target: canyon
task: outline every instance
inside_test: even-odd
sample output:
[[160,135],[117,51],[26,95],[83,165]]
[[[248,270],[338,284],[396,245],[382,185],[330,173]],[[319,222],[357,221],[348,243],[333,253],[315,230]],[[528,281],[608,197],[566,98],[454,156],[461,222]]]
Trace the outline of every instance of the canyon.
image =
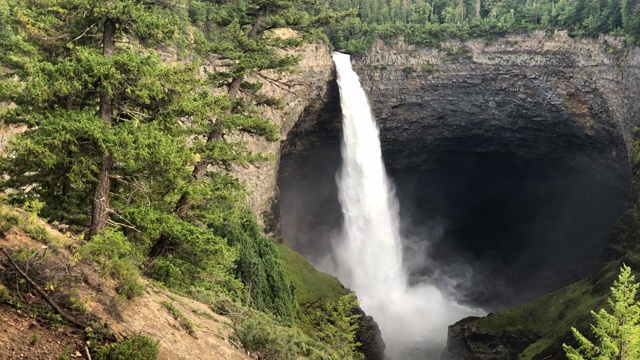
[[[366,55],[354,57],[353,64],[368,95],[379,126],[385,166],[395,184],[401,207],[403,236],[409,240],[405,248],[413,282],[429,279],[464,303],[495,312],[529,301],[590,274],[601,260],[615,220],[627,209],[631,180],[630,155],[640,111],[640,50],[617,37],[573,38],[563,31],[552,33],[536,32],[493,39],[453,40],[442,42],[438,48],[422,48],[399,41],[377,43]],[[265,166],[238,170],[252,194],[251,204],[261,216],[266,229],[320,268],[331,255],[330,239],[340,231],[342,221],[336,187],[336,173],[340,167],[341,122],[338,90],[328,48],[317,45],[312,51],[303,51],[300,72],[286,80],[294,85],[288,91],[275,86],[264,90],[284,97],[287,110],[281,115],[282,139],[279,144],[254,144],[256,150],[272,151],[278,161]],[[480,358],[507,358],[514,354],[508,351]],[[468,325],[460,336],[472,339],[475,335]],[[476,359],[466,348],[456,358]],[[515,341],[520,347],[534,339]]]

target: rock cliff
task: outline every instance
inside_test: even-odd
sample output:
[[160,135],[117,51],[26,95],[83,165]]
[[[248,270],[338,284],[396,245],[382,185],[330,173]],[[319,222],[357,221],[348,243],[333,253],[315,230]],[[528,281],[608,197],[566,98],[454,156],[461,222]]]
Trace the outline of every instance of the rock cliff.
[[356,60],[363,85],[367,89],[382,131],[386,157],[398,160],[389,163],[390,167],[425,166],[442,159],[425,158],[426,154],[437,152],[515,152],[522,156],[562,156],[583,148],[610,153],[613,160],[624,166],[631,130],[639,120],[640,105],[636,100],[640,92],[638,85],[640,52],[638,48],[626,48],[621,38],[605,37],[598,39],[571,38],[563,31],[549,36],[541,31],[527,35],[514,35],[494,40],[447,41],[439,48],[423,49],[400,42],[389,46],[380,42],[365,56]]
[[303,112],[321,107],[325,102],[327,90],[333,79],[333,65],[330,51],[328,46],[323,44],[308,44],[299,50],[301,59],[294,71],[286,75],[267,74],[268,81],[261,79],[264,85],[261,91],[261,95],[283,99],[284,107],[281,111],[270,106],[262,109],[263,114],[280,127],[281,142],[269,142],[260,138],[245,135],[250,149],[256,152],[273,155],[276,160],[256,165],[236,168],[234,173],[246,183],[249,194],[249,200],[248,205],[254,209],[263,223],[268,234],[277,235],[279,223],[276,204],[278,196],[277,175],[279,163],[281,143],[287,142],[287,138],[294,125],[303,119]]
[[[536,297],[588,274],[598,262],[614,221],[625,209],[630,180],[628,157],[634,128],[640,124],[640,48],[626,45],[623,39],[604,36],[597,39],[572,38],[562,31],[551,35],[538,32],[489,40],[449,41],[434,49],[423,49],[400,42],[393,44],[378,43],[367,55],[354,61],[379,123],[387,167],[395,179],[405,216],[421,222],[441,216],[440,233],[429,251],[436,265],[423,265],[414,272],[415,276],[431,275],[451,263],[470,264],[462,280],[477,284],[475,290],[460,284],[457,289],[468,296],[471,302],[497,311]],[[543,335],[524,332],[501,332],[497,334],[478,330],[473,318],[452,326],[449,331],[449,359],[512,359]],[[455,264],[448,274],[456,274],[463,270]],[[433,231],[427,225],[414,233]]]
[[[604,36],[597,39],[572,38],[560,31],[550,34],[538,32],[488,40],[446,41],[437,48],[421,48],[399,41],[387,44],[379,41],[367,55],[352,60],[370,99],[380,127],[384,161],[395,183],[400,200],[404,234],[413,241],[406,247],[414,280],[430,278],[457,292],[468,302],[496,311],[519,304],[583,277],[596,267],[615,219],[626,209],[630,183],[629,155],[633,130],[640,122],[640,49],[626,44],[623,38]],[[318,265],[331,258],[329,239],[339,231],[342,220],[336,194],[335,175],[340,165],[340,121],[339,96],[335,84],[323,83],[321,103],[306,107],[282,144],[279,165],[279,218],[285,243]],[[510,359],[537,337],[513,333],[485,342],[486,334],[476,331],[472,319],[452,328],[452,344],[474,344],[466,354],[457,353],[453,358]]]

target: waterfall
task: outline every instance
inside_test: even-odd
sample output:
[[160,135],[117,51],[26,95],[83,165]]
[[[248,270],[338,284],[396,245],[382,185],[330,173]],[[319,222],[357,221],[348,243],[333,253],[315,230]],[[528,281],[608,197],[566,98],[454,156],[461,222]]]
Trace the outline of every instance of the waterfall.
[[460,306],[432,285],[424,284],[409,287],[407,270],[403,267],[402,244],[399,222],[399,205],[384,167],[378,129],[365,93],[361,86],[357,75],[352,69],[349,55],[334,53],[333,58],[337,70],[343,119],[342,168],[337,178],[340,203],[344,218],[342,235],[333,240],[333,267],[329,270],[358,295],[363,310],[378,322],[387,347],[387,355],[393,358],[406,358],[406,350],[427,347],[432,349],[444,347],[448,325],[467,316],[478,315],[478,311]]

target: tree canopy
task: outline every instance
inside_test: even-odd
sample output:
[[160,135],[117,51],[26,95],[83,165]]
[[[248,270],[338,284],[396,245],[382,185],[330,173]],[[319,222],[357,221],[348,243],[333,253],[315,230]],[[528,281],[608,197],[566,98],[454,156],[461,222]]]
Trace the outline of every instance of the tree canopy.
[[632,42],[640,40],[640,1],[636,0],[415,0],[411,1],[395,0],[326,0],[330,7],[337,10],[356,9],[358,15],[345,24],[329,29],[329,36],[336,47],[349,51],[359,53],[366,51],[374,39],[404,37],[408,42],[433,46],[443,39],[451,37],[460,38],[497,36],[516,31],[525,31],[535,29],[566,29],[577,35],[595,36],[602,33],[624,35]]
[[[273,241],[263,234],[254,213],[245,206],[246,189],[230,172],[234,166],[269,160],[269,155],[250,152],[236,134],[247,133],[273,141],[279,138],[279,128],[261,114],[260,107],[281,107],[280,100],[260,95],[264,70],[274,73],[290,71],[300,58],[286,51],[301,46],[308,37],[317,35],[318,26],[339,17],[330,11],[322,14],[314,10],[318,4],[301,0],[280,1],[258,0],[229,2],[145,0],[0,0],[0,118],[5,122],[25,129],[9,143],[0,162],[1,186],[15,205],[42,202],[41,215],[55,222],[68,224],[74,231],[98,239],[92,247],[94,253],[101,253],[100,247],[118,246],[138,261],[135,266],[178,291],[216,291],[239,297],[247,293],[252,307],[271,314],[287,325],[292,323],[297,307],[291,282],[283,273]],[[286,39],[274,35],[273,30],[280,27],[298,28],[300,36]],[[209,68],[200,64],[214,60],[219,66]]]

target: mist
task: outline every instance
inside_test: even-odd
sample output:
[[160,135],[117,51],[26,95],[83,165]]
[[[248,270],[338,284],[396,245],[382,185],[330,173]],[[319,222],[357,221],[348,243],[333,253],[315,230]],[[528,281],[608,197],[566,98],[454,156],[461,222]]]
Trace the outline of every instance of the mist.
[[[394,189],[387,176],[382,157],[378,128],[370,109],[367,98],[351,65],[349,55],[335,53],[334,60],[337,69],[343,119],[342,167],[337,179],[339,200],[344,221],[341,234],[332,238],[332,261],[325,264],[325,270],[336,276],[359,296],[361,308],[375,319],[379,326],[386,345],[386,354],[391,358],[401,358],[408,349],[433,349],[444,348],[446,341],[446,330],[448,325],[464,317],[484,314],[481,310],[459,305],[450,295],[439,290],[435,284],[426,281],[410,284],[408,266],[416,266],[414,262],[425,262],[426,258],[413,258],[405,265],[403,253],[412,244],[421,245],[404,240],[400,232],[399,208]],[[420,247],[412,252],[416,254],[424,253]]]

